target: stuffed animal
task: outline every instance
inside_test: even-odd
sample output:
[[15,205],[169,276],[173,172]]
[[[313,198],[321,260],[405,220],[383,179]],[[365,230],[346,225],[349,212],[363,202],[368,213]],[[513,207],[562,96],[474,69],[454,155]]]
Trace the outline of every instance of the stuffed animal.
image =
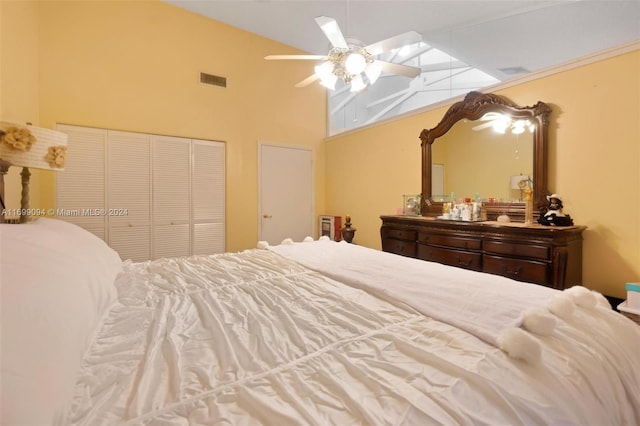
[[548,208],[547,212],[539,217],[538,222],[543,225],[556,226],[573,226],[573,221],[570,216],[563,213],[563,205],[561,197],[557,194],[553,194],[546,197],[548,201]]

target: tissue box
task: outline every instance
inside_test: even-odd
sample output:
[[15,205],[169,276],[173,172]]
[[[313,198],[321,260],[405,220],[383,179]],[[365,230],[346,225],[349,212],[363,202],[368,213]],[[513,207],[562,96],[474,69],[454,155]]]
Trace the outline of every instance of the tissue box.
[[627,297],[627,307],[638,310],[640,310],[640,282],[633,283],[626,283]]

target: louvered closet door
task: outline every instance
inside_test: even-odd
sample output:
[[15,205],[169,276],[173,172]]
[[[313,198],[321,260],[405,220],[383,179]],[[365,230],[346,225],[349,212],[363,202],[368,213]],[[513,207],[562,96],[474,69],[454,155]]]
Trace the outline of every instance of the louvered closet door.
[[151,258],[151,225],[150,209],[151,173],[150,157],[151,143],[151,136],[146,134],[115,131],[109,131],[108,164],[107,172],[109,217],[109,245],[118,252],[122,259],[130,259],[134,261],[143,261]]
[[192,145],[192,195],[193,217],[193,254],[207,254],[220,253],[225,252],[225,143],[217,142],[193,140]]
[[107,130],[65,125],[56,125],[57,130],[66,133],[69,137],[65,170],[56,173],[56,205],[58,218],[75,224],[91,232],[106,241],[106,215],[92,215],[91,212],[100,211],[106,209],[105,184],[105,153],[107,141]]
[[172,137],[154,136],[152,140],[153,164],[153,251],[152,258],[186,256],[190,254],[190,149],[191,143],[190,139]]

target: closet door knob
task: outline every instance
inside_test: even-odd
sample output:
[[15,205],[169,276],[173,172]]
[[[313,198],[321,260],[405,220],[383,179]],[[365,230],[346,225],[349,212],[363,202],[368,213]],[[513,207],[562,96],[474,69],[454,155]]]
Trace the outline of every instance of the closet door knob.
[[263,218],[268,219],[272,218],[272,215],[267,214],[263,214]]

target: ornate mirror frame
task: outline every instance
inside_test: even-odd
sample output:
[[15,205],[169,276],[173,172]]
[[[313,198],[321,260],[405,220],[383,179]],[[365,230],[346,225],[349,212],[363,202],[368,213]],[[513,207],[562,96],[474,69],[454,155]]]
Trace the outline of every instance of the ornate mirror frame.
[[[547,155],[549,116],[552,109],[546,104],[539,101],[534,106],[520,107],[504,97],[489,93],[469,92],[463,100],[456,103],[451,106],[437,126],[431,129],[424,129],[420,135],[422,151],[422,194],[421,215],[426,216],[436,216],[442,213],[442,202],[433,201],[432,195],[432,144],[440,137],[447,133],[455,123],[463,119],[472,120],[479,119],[489,112],[503,113],[515,119],[527,119],[536,126],[533,132],[533,210],[536,215],[547,207]],[[494,219],[499,210],[504,210],[507,204],[510,212],[509,217],[513,215],[524,218],[524,202],[515,202],[498,205],[488,205],[489,219]]]

